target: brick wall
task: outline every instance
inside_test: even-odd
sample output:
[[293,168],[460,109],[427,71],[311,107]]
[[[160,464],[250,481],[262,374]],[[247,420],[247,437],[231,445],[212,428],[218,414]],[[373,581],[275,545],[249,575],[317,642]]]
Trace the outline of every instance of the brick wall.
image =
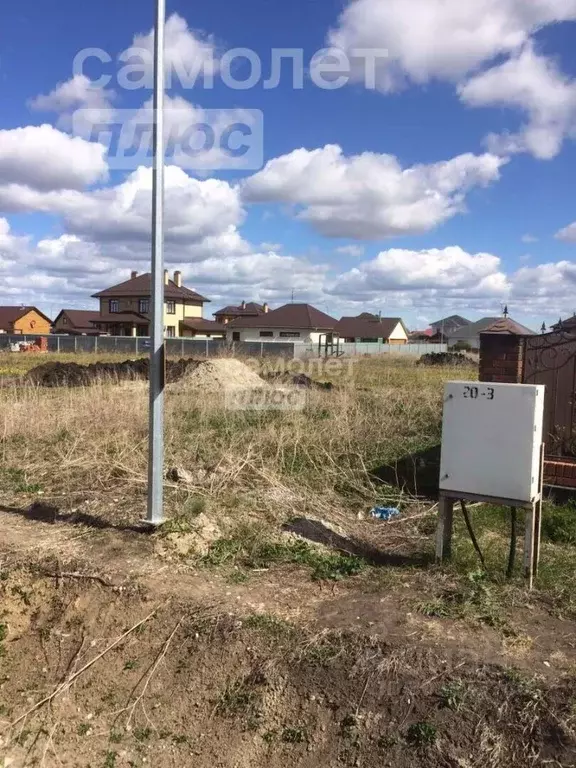
[[576,488],[576,462],[567,460],[553,459],[545,460],[544,467],[544,481],[547,485],[571,488]]
[[525,343],[523,337],[509,334],[486,333],[480,335],[480,381],[506,383],[521,383],[524,360],[524,351]]

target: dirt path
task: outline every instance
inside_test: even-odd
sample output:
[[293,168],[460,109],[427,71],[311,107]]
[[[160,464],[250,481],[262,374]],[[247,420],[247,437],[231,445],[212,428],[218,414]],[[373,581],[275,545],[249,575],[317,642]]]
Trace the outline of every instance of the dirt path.
[[175,595],[192,603],[217,605],[222,612],[236,615],[269,614],[316,631],[342,630],[365,634],[391,642],[408,643],[460,656],[481,663],[512,665],[551,679],[574,668],[576,661],[576,622],[553,616],[526,593],[524,601],[515,607],[513,616],[514,636],[509,636],[495,628],[479,624],[424,616],[415,607],[429,584],[430,574],[409,570],[401,581],[388,582],[372,577],[358,577],[339,583],[313,581],[306,570],[283,567],[252,573],[246,583],[232,583],[217,570],[196,567],[192,561],[165,554],[157,536],[133,531],[99,530],[63,523],[50,524],[29,520],[10,512],[0,512],[2,539],[0,543],[0,571],[18,565],[42,565],[42,572],[56,572],[54,566],[45,563],[57,557],[61,570],[98,575],[113,585],[137,585],[154,599],[161,600]]

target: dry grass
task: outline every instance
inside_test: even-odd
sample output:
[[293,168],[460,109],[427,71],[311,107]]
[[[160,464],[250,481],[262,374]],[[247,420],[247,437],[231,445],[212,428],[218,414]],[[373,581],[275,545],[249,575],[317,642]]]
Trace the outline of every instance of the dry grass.
[[[169,386],[166,403],[166,465],[192,470],[209,468],[209,476],[187,489],[230,510],[249,505],[255,515],[273,516],[275,518],[311,510],[329,517],[345,510],[347,517],[381,498],[386,489],[376,488],[369,474],[379,466],[407,453],[437,443],[440,435],[441,393],[443,380],[469,377],[469,371],[416,367],[413,362],[394,358],[364,359],[322,371],[314,363],[311,372],[316,378],[330,379],[338,386],[332,392],[312,391],[304,411],[229,412],[218,393],[199,394],[186,388],[185,383]],[[0,389],[0,483],[4,491],[26,492],[27,488],[64,496],[94,490],[117,495],[141,495],[147,475],[147,385],[138,382],[119,385],[104,382],[88,389],[41,389],[17,384]],[[26,366],[31,358],[14,356],[7,362],[0,358],[0,371],[15,357]],[[133,518],[137,519],[143,511],[143,498],[138,498]],[[254,361],[254,365],[268,369],[278,364],[270,361]],[[303,370],[298,363],[292,370]]]

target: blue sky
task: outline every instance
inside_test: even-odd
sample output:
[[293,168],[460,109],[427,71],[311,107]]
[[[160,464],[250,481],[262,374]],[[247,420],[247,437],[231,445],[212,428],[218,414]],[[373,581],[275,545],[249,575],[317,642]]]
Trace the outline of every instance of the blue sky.
[[[182,167],[176,158],[167,175],[167,267],[183,270],[187,284],[212,298],[215,304],[257,299],[278,305],[295,296],[337,316],[371,310],[402,316],[413,329],[454,311],[474,318],[499,312],[506,303],[515,317],[534,328],[575,311],[576,204],[572,190],[576,151],[576,0],[323,0],[293,0],[289,5],[256,0],[233,4],[219,0],[201,4],[168,0],[168,58],[189,67],[208,51],[215,64],[214,88],[177,86],[169,91],[168,110],[179,108],[177,120],[194,119],[205,110],[262,111],[264,167],[241,169]],[[68,0],[22,1],[4,8],[0,44],[0,304],[33,303],[55,315],[61,307],[92,307],[91,293],[126,278],[131,269],[148,270],[149,163],[117,170],[96,143],[75,135],[75,110],[139,110],[151,96],[150,89],[126,90],[118,83],[118,55],[134,43],[148,40],[153,21],[153,2],[122,1],[81,4]],[[221,57],[232,48],[252,49],[262,62],[263,78],[246,91],[230,88],[222,78]],[[308,67],[315,52],[331,44],[350,60],[348,84],[336,89],[319,88]],[[302,49],[306,71],[303,89],[293,89],[291,68],[285,60],[278,88],[265,89],[275,48]],[[374,71],[378,88],[371,88],[356,54],[359,48],[386,51]],[[80,74],[72,69],[75,56],[85,48],[102,48],[114,61],[104,66],[92,59]],[[90,83],[103,72],[112,76],[105,94]],[[245,61],[232,71],[239,81],[248,75]]]

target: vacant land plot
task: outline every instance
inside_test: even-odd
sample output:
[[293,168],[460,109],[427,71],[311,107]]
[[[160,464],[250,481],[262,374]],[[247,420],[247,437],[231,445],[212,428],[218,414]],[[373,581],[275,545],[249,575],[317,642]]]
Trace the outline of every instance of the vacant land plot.
[[[473,508],[474,524],[487,561],[487,573],[480,570],[463,525],[458,522],[454,562],[440,569],[432,562],[437,468],[443,381],[476,377],[474,368],[429,368],[388,357],[292,371],[335,386],[330,390],[307,388],[304,408],[290,411],[240,411],[226,409],[226,388],[183,378],[168,387],[166,422],[166,525],[150,535],[139,527],[146,510],[147,392],[144,382],[101,380],[88,387],[40,387],[19,379],[38,360],[16,354],[0,359],[6,382],[0,389],[0,611],[0,757],[6,765],[123,766],[429,766],[483,766],[575,765],[576,513],[571,506],[546,506],[541,576],[535,591],[527,594],[519,572],[509,583],[504,578],[509,533],[505,510],[485,506]],[[370,518],[369,509],[379,504],[400,506],[401,515],[387,523]],[[279,363],[251,361],[250,368],[272,386]]]

